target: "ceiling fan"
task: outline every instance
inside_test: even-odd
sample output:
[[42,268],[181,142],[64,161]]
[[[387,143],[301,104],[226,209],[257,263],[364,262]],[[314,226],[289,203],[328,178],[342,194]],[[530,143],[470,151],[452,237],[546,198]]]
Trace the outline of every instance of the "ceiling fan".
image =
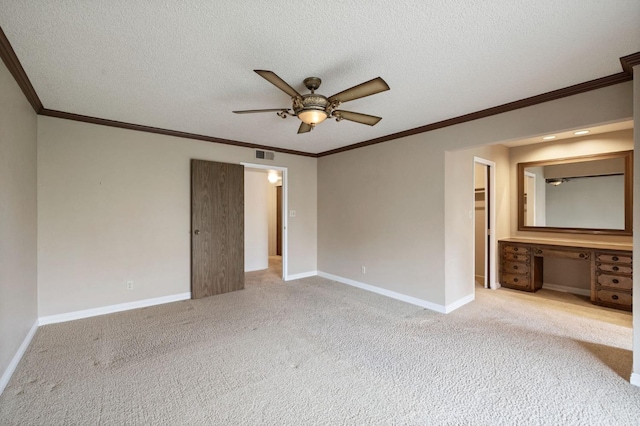
[[298,117],[302,122],[298,130],[298,134],[309,132],[318,124],[328,118],[334,118],[338,121],[347,120],[372,126],[378,123],[383,118],[366,114],[336,109],[343,103],[385,91],[390,89],[386,82],[380,77],[375,78],[328,97],[314,93],[320,87],[321,79],[317,77],[309,77],[304,80],[304,84],[311,93],[302,95],[273,72],[264,70],[253,70],[259,75],[290,96],[292,101],[292,108],[282,108],[251,110],[233,111],[238,114],[270,112],[277,112],[277,115],[284,119],[288,116]]

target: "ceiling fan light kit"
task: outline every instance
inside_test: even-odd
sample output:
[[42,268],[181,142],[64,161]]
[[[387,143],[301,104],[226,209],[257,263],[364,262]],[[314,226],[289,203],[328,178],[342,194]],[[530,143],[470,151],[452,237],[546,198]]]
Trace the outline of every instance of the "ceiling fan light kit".
[[303,95],[301,100],[298,98],[293,98],[293,108],[296,116],[303,122],[313,127],[326,119],[331,111],[329,102],[327,98],[321,95],[317,95],[312,93],[310,94]]
[[258,74],[291,97],[292,108],[232,111],[239,114],[267,112],[275,112],[282,118],[289,116],[295,116],[302,121],[297,133],[305,133],[310,131],[318,124],[329,118],[334,118],[338,121],[345,120],[351,121],[372,126],[378,123],[382,118],[365,114],[337,109],[342,103],[379,93],[390,89],[386,82],[379,77],[350,88],[329,97],[314,93],[320,87],[321,79],[317,77],[309,77],[304,80],[304,84],[311,93],[303,95],[299,93],[273,72],[264,70],[253,70]]

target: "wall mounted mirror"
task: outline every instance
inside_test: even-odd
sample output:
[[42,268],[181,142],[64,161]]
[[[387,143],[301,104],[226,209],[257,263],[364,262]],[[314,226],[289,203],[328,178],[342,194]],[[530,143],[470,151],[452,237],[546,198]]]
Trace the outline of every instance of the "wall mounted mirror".
[[595,155],[522,163],[518,163],[518,229],[522,231],[576,233],[610,235],[632,235],[632,193],[633,171],[633,150]]

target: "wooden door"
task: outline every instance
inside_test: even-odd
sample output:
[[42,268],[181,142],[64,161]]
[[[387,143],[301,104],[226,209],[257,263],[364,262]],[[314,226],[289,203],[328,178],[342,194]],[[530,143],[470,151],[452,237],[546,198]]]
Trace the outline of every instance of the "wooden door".
[[276,189],[276,254],[280,256],[282,255],[282,186],[278,186]]
[[191,260],[191,290],[193,299],[244,289],[244,166],[199,160],[191,160]]

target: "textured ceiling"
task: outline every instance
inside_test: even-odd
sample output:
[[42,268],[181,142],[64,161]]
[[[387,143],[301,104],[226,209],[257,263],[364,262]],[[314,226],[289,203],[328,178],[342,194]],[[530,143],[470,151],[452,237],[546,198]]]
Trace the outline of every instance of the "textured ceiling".
[[[636,0],[531,0],[476,1],[444,0],[391,2],[387,0],[351,0],[324,2],[289,0],[252,1],[86,0],[0,0],[0,24],[28,75],[45,108],[84,115],[312,153],[317,153],[398,132],[621,72],[619,58],[640,51],[640,2]],[[290,107],[288,97],[251,70],[270,69],[304,94],[303,78],[316,75],[324,81],[318,92],[327,96],[380,75],[392,90],[345,104],[341,108],[384,117],[375,127],[345,121],[321,123],[312,133],[296,135],[299,122],[294,116],[284,120],[272,113],[236,116],[231,110]]]

